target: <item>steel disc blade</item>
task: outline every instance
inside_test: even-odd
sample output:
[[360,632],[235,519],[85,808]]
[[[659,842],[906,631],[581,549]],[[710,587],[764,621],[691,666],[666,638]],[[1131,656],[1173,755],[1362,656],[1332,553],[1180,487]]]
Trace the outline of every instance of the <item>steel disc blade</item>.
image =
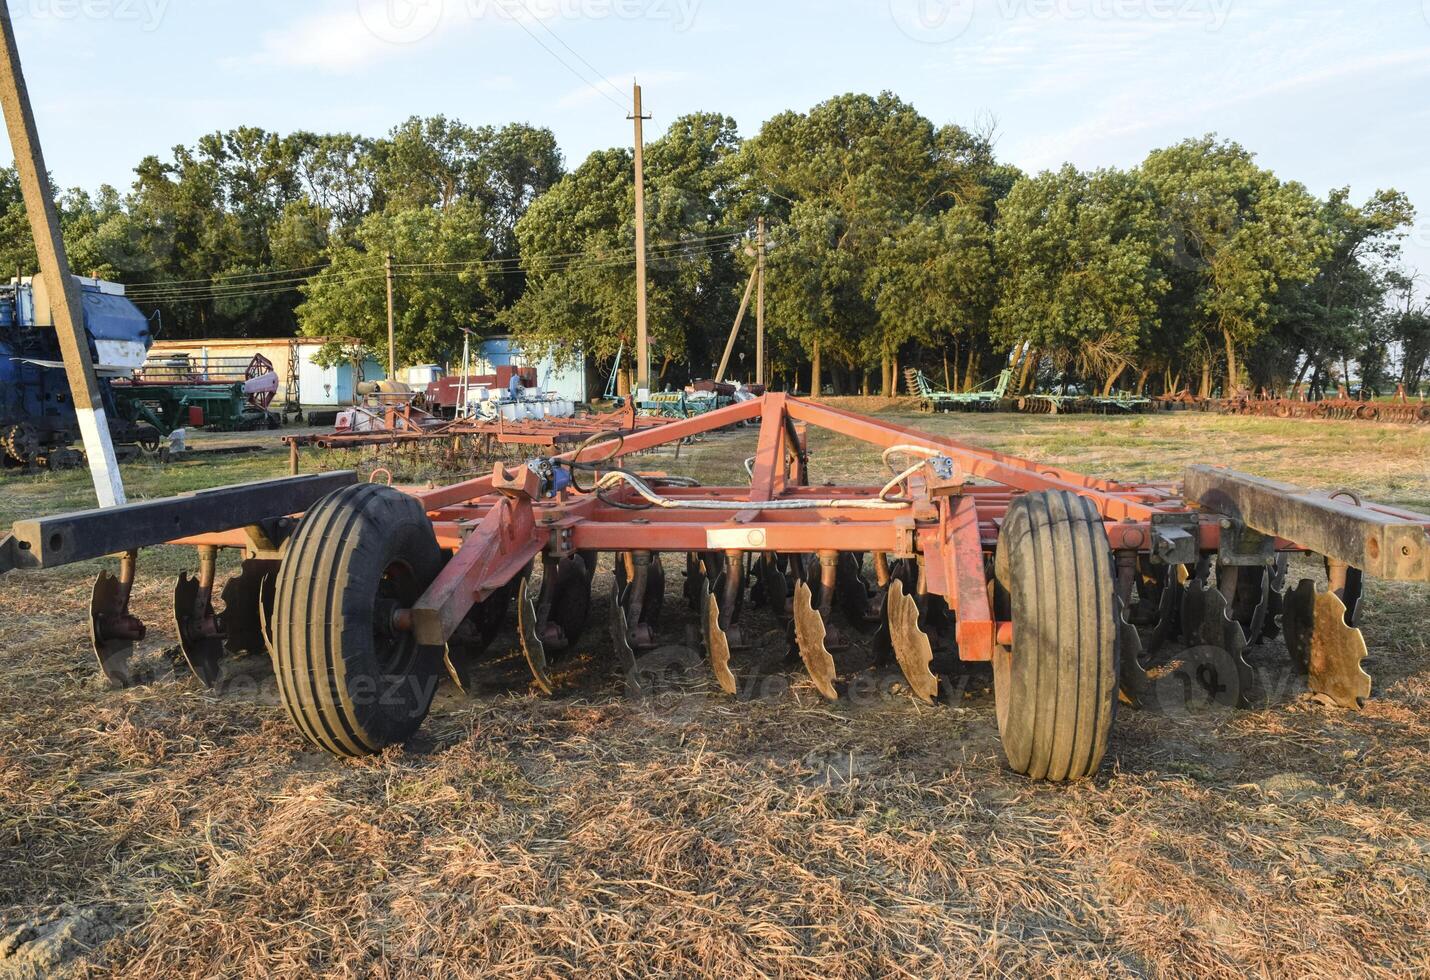
[[827,628],[822,616],[814,607],[810,588],[807,582],[802,580],[796,583],[794,602],[794,621],[796,640],[801,657],[811,678],[820,694],[828,700],[838,700],[839,695],[835,684],[837,668],[833,658],[825,646]]
[[1201,584],[1204,580],[1198,579],[1189,585],[1183,607],[1184,625],[1189,656],[1197,665],[1198,678],[1217,702],[1228,706],[1249,707],[1251,703],[1253,673],[1245,658],[1246,639],[1241,625],[1230,617],[1227,601],[1220,591]]
[[106,636],[105,620],[119,613],[120,584],[118,579],[107,572],[100,572],[93,586],[90,607],[90,633],[93,648],[102,671],[112,684],[122,687],[130,686],[131,680],[128,663],[134,647],[134,640]]
[[537,611],[529,590],[529,580],[523,579],[517,591],[518,631],[521,647],[536,684],[545,693],[549,695],[554,694],[554,685],[549,675],[549,668],[544,646],[537,632]]
[[1303,579],[1296,588],[1286,593],[1284,599],[1281,623],[1286,648],[1292,664],[1302,674],[1308,673],[1310,662],[1310,646],[1314,623],[1315,598],[1317,591],[1315,582],[1309,579]]
[[1343,708],[1357,711],[1371,695],[1372,679],[1361,667],[1369,652],[1361,630],[1347,624],[1349,613],[1346,606],[1335,592],[1317,593],[1314,601],[1308,684],[1311,691],[1329,698]]
[[1140,708],[1149,705],[1152,694],[1152,680],[1142,663],[1143,649],[1140,636],[1136,628],[1128,621],[1122,601],[1119,597],[1116,601],[1116,618],[1119,647],[1119,683],[1122,696],[1132,706]]
[[206,687],[214,688],[221,677],[221,661],[224,643],[220,637],[207,634],[203,628],[204,620],[213,613],[210,609],[201,607],[199,581],[181,572],[174,590],[174,621],[182,653],[192,672]]
[[930,639],[919,625],[919,609],[916,601],[912,596],[905,594],[902,581],[894,577],[889,588],[886,603],[889,634],[895,657],[914,696],[930,704],[936,699],[939,687],[938,677],[932,672],[933,651]]
[[722,691],[731,695],[737,693],[737,682],[730,666],[730,646],[728,637],[720,625],[721,613],[716,595],[707,582],[703,587],[702,618],[702,631],[708,659],[716,680]]
[[267,646],[264,635],[263,622],[265,611],[272,609],[278,562],[249,559],[242,563],[240,572],[225,584],[221,593],[224,604],[222,620],[226,648],[231,652],[256,655],[266,652]]
[[622,669],[629,691],[634,694],[641,693],[642,688],[638,677],[635,651],[630,639],[626,614],[623,602],[623,590],[617,587],[611,590],[609,604],[609,628],[616,657]]

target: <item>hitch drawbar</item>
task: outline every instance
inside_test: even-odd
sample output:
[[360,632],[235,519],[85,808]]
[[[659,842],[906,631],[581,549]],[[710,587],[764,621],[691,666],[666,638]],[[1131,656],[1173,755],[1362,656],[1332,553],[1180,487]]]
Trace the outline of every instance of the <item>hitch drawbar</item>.
[[1183,479],[1185,500],[1209,512],[1223,516],[1263,534],[1291,541],[1310,551],[1355,568],[1374,577],[1391,581],[1430,582],[1430,534],[1422,523],[1425,517],[1379,504],[1365,504],[1349,491],[1326,494],[1229,470],[1203,465],[1188,468]]
[[15,522],[12,533],[0,539],[0,573],[15,569],[46,569],[128,552],[192,536],[234,530],[301,514],[326,495],[357,482],[355,471],[339,471],[215,488],[158,500]]

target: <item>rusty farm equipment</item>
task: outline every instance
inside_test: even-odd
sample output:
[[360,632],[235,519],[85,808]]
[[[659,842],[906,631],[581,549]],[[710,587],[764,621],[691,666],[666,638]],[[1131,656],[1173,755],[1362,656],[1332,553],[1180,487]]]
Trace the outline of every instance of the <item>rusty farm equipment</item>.
[[1411,399],[1400,385],[1394,397],[1388,400],[1356,399],[1343,387],[1339,389],[1336,397],[1314,400],[1294,394],[1290,397],[1278,397],[1263,390],[1258,395],[1243,391],[1230,398],[1198,398],[1185,391],[1156,398],[1153,403],[1159,408],[1194,410],[1229,415],[1239,415],[1286,419],[1330,420],[1351,420],[1405,424],[1430,424],[1430,405],[1423,398]]
[[[357,482],[353,472],[296,477],[95,511],[20,521],[0,544],[0,568],[45,568],[120,554],[118,575],[99,574],[90,607],[93,645],[103,671],[116,685],[130,682],[129,656],[146,629],[128,607],[142,548],[167,542],[196,548],[198,575],[178,578],[173,615],[183,655],[204,684],[221,679],[226,651],[268,652],[288,716],[308,741],[339,756],[367,755],[409,738],[424,721],[441,677],[464,688],[508,619],[535,688],[559,692],[558,666],[589,626],[601,593],[609,616],[613,667],[638,692],[642,660],[658,647],[668,572],[683,572],[709,669],[718,688],[733,696],[755,668],[753,616],[783,623],[790,663],[803,665],[821,697],[840,699],[873,662],[898,668],[912,697],[935,703],[953,690],[946,677],[977,664],[990,669],[1004,753],[1012,770],[1058,781],[1088,776],[1101,765],[1119,702],[1157,708],[1170,694],[1237,707],[1261,697],[1246,657],[1248,647],[1280,633],[1310,691],[1353,710],[1371,695],[1365,643],[1356,625],[1362,577],[1430,581],[1430,517],[1341,495],[1314,493],[1207,466],[1191,467],[1180,486],[1100,480],[777,393],[703,415],[581,446],[452,486],[408,490]],[[759,420],[748,486],[705,486],[679,475],[636,472],[623,462],[664,444]],[[811,426],[863,443],[888,476],[858,487],[816,483],[810,450]],[[241,553],[241,571],[221,588],[215,577],[220,548]],[[1326,580],[1303,572],[1305,554],[1321,560]],[[615,571],[597,582],[604,555]]]
[[284,438],[290,449],[290,473],[299,473],[301,450],[310,447],[322,450],[376,450],[386,447],[400,447],[456,466],[510,458],[522,453],[545,452],[549,454],[600,437],[615,438],[666,425],[670,418],[638,414],[631,403],[615,412],[510,420],[500,415],[493,418],[470,416],[442,420],[410,405],[390,405],[379,411],[369,412],[370,426]]

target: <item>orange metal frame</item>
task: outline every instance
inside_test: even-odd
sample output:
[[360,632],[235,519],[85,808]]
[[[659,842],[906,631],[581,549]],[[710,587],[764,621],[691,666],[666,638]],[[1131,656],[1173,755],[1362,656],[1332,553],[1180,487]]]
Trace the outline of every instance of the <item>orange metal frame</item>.
[[[443,645],[474,606],[506,585],[541,554],[558,559],[581,552],[829,554],[855,551],[922,560],[924,589],[944,598],[956,615],[959,653],[964,660],[989,660],[996,644],[1009,644],[1012,624],[996,622],[988,595],[989,565],[1005,515],[1014,497],[1028,491],[1068,490],[1092,501],[1103,517],[1113,551],[1147,553],[1152,548],[1152,518],[1173,513],[1196,523],[1198,552],[1215,554],[1220,542],[1221,522],[1186,505],[1175,486],[1102,480],[776,393],[699,416],[622,434],[581,452],[592,459],[622,461],[628,456],[729,426],[761,420],[749,487],[674,487],[660,491],[667,500],[696,502],[681,510],[655,506],[638,512],[611,505],[597,495],[566,489],[543,500],[537,473],[526,467],[511,471],[498,464],[490,476],[442,488],[408,490],[427,508],[439,545],[454,555],[406,618],[422,644]],[[949,459],[955,468],[952,479],[910,476],[898,508],[870,509],[858,505],[879,496],[874,486],[809,487],[807,427],[811,425],[885,449],[909,447]],[[245,531],[194,537],[173,543],[241,548],[251,546]],[[774,509],[769,503],[804,499],[820,503],[803,510]],[[620,504],[640,501],[634,490],[624,489],[605,495]],[[748,508],[699,508],[698,501],[747,502]],[[1291,542],[1276,542],[1281,550],[1297,550]],[[573,452],[554,459],[572,463]]]
[[[492,476],[444,488],[413,492],[429,510],[440,544],[456,555],[414,608],[412,620],[420,643],[444,643],[473,606],[510,581],[513,574],[544,552],[558,558],[584,551],[821,553],[878,551],[896,558],[922,558],[926,589],[943,597],[956,615],[960,656],[967,660],[990,660],[996,642],[1007,642],[1012,627],[995,621],[988,596],[988,563],[1007,509],[1016,493],[1063,488],[1092,499],[1105,518],[1113,549],[1145,551],[1150,548],[1152,515],[1189,512],[1172,487],[1099,480],[776,393],[594,446],[590,458],[623,457],[696,435],[760,419],[758,443],[750,487],[671,488],[662,492],[669,499],[748,501],[748,510],[651,508],[638,513],[611,506],[593,495],[566,490],[549,500],[538,500],[537,475],[525,469],[514,475],[498,465]],[[807,487],[807,443],[804,428],[810,424],[885,449],[911,445],[951,459],[958,470],[954,481],[909,480],[907,505],[898,509],[870,510],[853,504],[877,496],[879,487]],[[800,510],[773,510],[761,504],[803,498],[824,501],[826,505]],[[1200,548],[1216,549],[1219,529],[1215,521],[1201,523]]]
[[[582,453],[590,458],[624,457],[733,425],[761,420],[750,487],[669,488],[661,492],[669,499],[748,501],[748,509],[651,509],[636,512],[612,506],[594,495],[567,490],[541,500],[537,475],[526,467],[513,472],[497,464],[491,476],[437,489],[409,490],[428,509],[439,545],[454,555],[407,617],[420,643],[443,645],[474,606],[489,597],[544,552],[559,558],[585,551],[827,554],[838,552],[884,553],[894,558],[922,558],[926,590],[943,597],[956,615],[960,657],[966,660],[989,660],[996,644],[1008,642],[1012,625],[995,621],[989,600],[988,566],[1006,510],[1016,495],[1030,491],[1068,489],[1092,500],[1104,517],[1112,549],[1143,552],[1151,548],[1151,518],[1158,513],[1192,513],[1171,486],[1101,480],[776,393],[696,417],[621,434]],[[868,510],[854,504],[877,497],[880,487],[808,487],[806,428],[811,425],[885,449],[914,447],[949,458],[957,469],[953,481],[909,478],[907,504],[897,509]],[[197,536],[174,543],[242,548],[250,545],[245,532]],[[1218,548],[1219,525],[1207,518],[1200,522],[1199,548],[1205,552]],[[764,503],[803,499],[821,500],[825,505],[799,510],[769,509]],[[631,503],[638,500],[633,491],[622,490]]]

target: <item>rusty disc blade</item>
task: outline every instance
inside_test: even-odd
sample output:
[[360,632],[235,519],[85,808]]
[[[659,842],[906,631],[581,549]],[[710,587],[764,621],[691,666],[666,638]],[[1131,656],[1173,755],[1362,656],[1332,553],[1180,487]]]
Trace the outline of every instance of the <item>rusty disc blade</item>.
[[733,695],[737,692],[737,683],[730,666],[730,649],[728,637],[719,624],[721,614],[717,597],[706,582],[703,587],[702,620],[702,630],[709,662],[718,684],[725,693]]
[[886,603],[890,639],[896,659],[914,696],[930,704],[936,699],[939,686],[938,679],[931,669],[933,654],[931,641],[919,624],[919,609],[915,599],[905,593],[902,581],[894,577],[889,587]]
[[128,687],[132,681],[127,663],[134,649],[134,640],[107,636],[105,628],[106,619],[120,614],[119,592],[120,586],[119,580],[107,572],[101,571],[97,577],[93,586],[90,607],[90,633],[93,647],[101,670],[111,683],[120,687]]
[[629,585],[623,591],[618,584],[610,592],[609,627],[615,653],[623,671],[629,693],[640,694],[642,689],[637,672],[637,664],[634,647],[631,642],[623,599],[623,592],[629,591]]
[[206,687],[216,687],[221,675],[220,663],[223,651],[223,639],[209,633],[204,627],[205,621],[212,621],[213,608],[199,603],[200,588],[198,579],[192,578],[186,573],[181,573],[174,589],[174,620],[183,656],[193,673]]
[[253,559],[242,561],[239,573],[226,582],[221,593],[224,604],[222,621],[226,647],[230,652],[257,655],[267,651],[262,623],[266,612],[272,610],[278,562]]
[[1368,654],[1365,638],[1359,629],[1347,624],[1347,608],[1339,596],[1331,592],[1319,592],[1312,580],[1307,579],[1287,595],[1283,621],[1287,649],[1294,663],[1306,671],[1308,688],[1348,710],[1359,710],[1371,694],[1372,678],[1363,670],[1362,663]]
[[1191,662],[1196,664],[1196,675],[1217,703],[1244,708],[1251,705],[1253,673],[1245,659],[1246,639],[1242,626],[1231,617],[1227,600],[1218,589],[1207,586],[1203,577],[1189,583],[1183,605],[1183,625],[1187,632],[1186,639]]
[[1141,662],[1143,647],[1138,631],[1128,620],[1121,597],[1115,599],[1119,649],[1119,682],[1121,694],[1125,701],[1135,707],[1145,707],[1149,702],[1152,689],[1152,680]]
[[835,701],[839,697],[835,684],[837,668],[833,658],[825,646],[826,626],[821,615],[813,606],[811,590],[807,582],[801,580],[796,583],[794,601],[794,619],[796,639],[801,658],[819,693],[828,700]]
[[522,650],[537,686],[548,695],[554,694],[554,685],[549,675],[549,667],[544,646],[537,632],[537,611],[529,590],[529,579],[523,579],[517,591],[518,633]]

